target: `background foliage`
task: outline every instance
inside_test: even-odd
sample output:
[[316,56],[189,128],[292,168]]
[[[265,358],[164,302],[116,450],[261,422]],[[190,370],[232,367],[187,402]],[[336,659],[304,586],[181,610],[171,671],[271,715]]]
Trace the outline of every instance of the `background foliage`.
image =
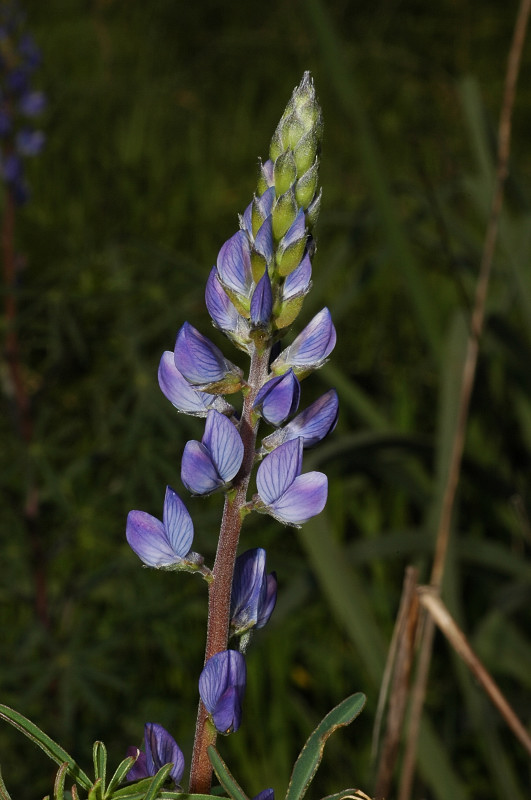
[[[305,402],[335,384],[341,400],[341,418],[333,438],[307,458],[308,465],[324,465],[331,479],[328,511],[295,533],[262,516],[247,527],[244,546],[266,545],[269,566],[279,574],[280,600],[270,625],[256,635],[249,656],[249,681],[243,730],[221,743],[222,754],[251,795],[270,785],[283,792],[294,757],[320,718],[345,695],[361,689],[370,699],[361,720],[331,741],[313,790],[324,795],[345,786],[371,787],[370,736],[380,680],[407,564],[416,563],[427,580],[433,547],[434,523],[455,415],[459,367],[493,182],[495,129],[516,3],[453,1],[377,3],[271,0],[270,4],[117,0],[27,0],[28,23],[43,51],[42,85],[49,98],[46,150],[31,166],[32,201],[17,218],[18,247],[25,260],[20,282],[18,329],[35,430],[29,448],[20,442],[7,380],[0,419],[1,699],[33,719],[84,764],[90,762],[92,740],[103,739],[117,763],[128,744],[140,742],[144,721],[158,721],[173,732],[189,760],[203,652],[206,592],[199,580],[141,569],[124,541],[125,517],[131,507],[160,513],[166,482],[180,491],[179,470],[183,443],[200,432],[201,422],[176,414],[156,386],[157,362],[185,319],[209,334],[202,289],[220,246],[234,231],[254,188],[257,156],[264,155],[280,113],[305,68],[313,72],[326,123],[322,167],[324,194],[312,291],[301,316],[301,326],[326,302],[340,334],[332,362],[303,386]],[[528,640],[531,601],[529,460],[531,445],[531,253],[530,202],[531,48],[526,47],[514,119],[512,164],[467,440],[445,600],[524,722],[530,720],[531,646]],[[444,641],[438,639],[430,684],[416,798],[525,798],[530,778],[525,755]],[[50,791],[53,767],[14,731],[0,728],[0,759],[5,780],[16,800],[32,800]],[[212,558],[221,500],[190,500],[198,550]],[[30,527],[23,512],[29,486],[37,487],[40,508]],[[34,594],[39,580],[46,588],[37,614]]]

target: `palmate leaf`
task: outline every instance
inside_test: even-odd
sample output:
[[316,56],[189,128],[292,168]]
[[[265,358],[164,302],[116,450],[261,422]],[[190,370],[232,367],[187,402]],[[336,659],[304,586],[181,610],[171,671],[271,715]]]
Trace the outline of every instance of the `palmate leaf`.
[[210,745],[207,750],[208,756],[215,772],[221,784],[233,800],[248,800],[248,798],[234,778],[219,753],[213,745]]
[[321,761],[325,744],[330,735],[338,728],[349,724],[361,713],[367,698],[361,693],[357,693],[348,697],[328,713],[310,736],[298,757],[293,769],[285,800],[301,800],[314,776]]
[[8,722],[20,731],[36,744],[54,761],[61,767],[65,762],[68,766],[67,773],[85,789],[88,790],[92,787],[92,782],[89,778],[66,751],[33,723],[22,715],[6,705],[0,704],[0,717]]

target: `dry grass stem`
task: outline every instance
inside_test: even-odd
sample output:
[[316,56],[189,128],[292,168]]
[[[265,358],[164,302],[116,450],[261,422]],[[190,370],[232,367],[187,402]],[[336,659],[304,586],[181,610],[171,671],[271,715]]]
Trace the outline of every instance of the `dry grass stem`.
[[[431,587],[438,593],[443,580],[456,493],[459,480],[471,396],[475,377],[480,340],[483,328],[488,288],[497,238],[509,161],[511,128],[516,86],[531,7],[531,0],[521,0],[508,59],[498,133],[498,144],[496,178],[476,289],[461,383],[458,411],[458,415],[437,533],[435,552],[430,582]],[[400,785],[399,800],[406,800],[410,797],[415,767],[418,736],[428,677],[434,636],[434,622],[429,616],[423,624],[423,634],[415,683],[412,696],[408,736]]]
[[420,602],[455,650],[472,672],[517,738],[531,757],[531,737],[508,703],[495,682],[471,648],[463,632],[456,623],[435,590],[430,587],[419,587],[418,592]]

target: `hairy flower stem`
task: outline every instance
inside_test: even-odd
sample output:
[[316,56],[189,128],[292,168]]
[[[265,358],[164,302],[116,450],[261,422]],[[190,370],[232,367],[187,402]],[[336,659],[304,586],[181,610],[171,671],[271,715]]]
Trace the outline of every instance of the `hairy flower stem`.
[[[205,654],[205,662],[215,654],[226,649],[228,644],[231,591],[237,549],[242,523],[242,511],[247,499],[247,491],[255,454],[255,446],[258,423],[252,423],[252,409],[257,393],[267,378],[271,348],[271,344],[252,350],[248,384],[250,388],[244,399],[239,431],[244,445],[244,454],[241,468],[233,483],[233,493],[225,501],[216,556],[213,571],[214,578],[209,587],[208,627]],[[216,733],[214,726],[209,724],[206,709],[201,701],[198,711],[189,786],[189,793],[209,793],[211,784],[212,769],[207,752],[208,746],[215,743]]]

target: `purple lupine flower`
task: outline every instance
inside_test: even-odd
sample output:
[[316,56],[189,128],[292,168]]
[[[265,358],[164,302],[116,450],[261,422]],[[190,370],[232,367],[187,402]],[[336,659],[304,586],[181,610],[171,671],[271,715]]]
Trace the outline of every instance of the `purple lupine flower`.
[[282,375],[276,376],[265,383],[257,394],[253,407],[267,422],[275,426],[279,426],[297,410],[300,397],[300,384],[292,369]]
[[267,268],[266,268],[253,293],[250,306],[250,316],[251,324],[256,327],[264,327],[269,324],[271,316],[273,304],[273,300],[271,284]]
[[175,366],[174,353],[170,351],[164,351],[159,364],[158,375],[159,386],[166,397],[174,406],[179,411],[193,416],[206,417],[209,409],[213,408],[222,413],[230,414],[235,409],[221,396],[199,391],[187,381]]
[[188,381],[200,389],[224,393],[233,393],[240,388],[242,375],[241,370],[225,358],[220,349],[187,322],[185,322],[178,333],[174,353],[175,366]]
[[252,800],[274,800],[274,791],[271,787],[262,791],[252,798]]
[[271,365],[272,372],[279,375],[292,367],[298,377],[305,377],[310,371],[323,365],[334,348],[336,341],[336,334],[329,310],[325,307],[317,314],[296,338],[293,343],[286,348]]
[[307,294],[310,288],[312,270],[310,256],[306,254],[296,269],[286,277],[282,290],[282,301],[286,302],[296,297]]
[[272,225],[272,219],[270,214],[264,221],[257,232],[254,241],[254,250],[260,254],[265,260],[266,264],[268,264],[272,261],[274,250],[274,243]]
[[303,439],[299,437],[285,442],[270,453],[259,466],[256,478],[259,502],[255,506],[256,510],[269,514],[283,523],[298,526],[322,511],[326,503],[327,495],[327,476],[317,471],[301,474],[302,465]]
[[181,466],[181,478],[183,483],[193,494],[206,495],[226,486],[235,476],[239,470],[243,459],[244,447],[240,435],[235,426],[228,418],[215,410],[210,410],[207,415],[205,430],[201,442],[193,440],[187,442],[183,454]]
[[275,573],[266,574],[266,551],[262,548],[255,548],[245,552],[236,559],[232,587],[230,611],[230,623],[231,633],[240,636],[254,627],[261,628],[268,622],[276,603],[277,591],[277,582]]
[[235,344],[247,352],[247,346],[250,341],[248,333],[249,327],[246,319],[239,314],[220,282],[217,268],[213,267],[208,278],[205,291],[205,300],[207,308],[215,326],[224,331]]
[[262,446],[265,451],[270,451],[287,441],[301,437],[305,448],[313,447],[333,431],[337,423],[339,408],[337,392],[332,388],[319,398],[306,409],[295,417],[290,423],[266,437],[262,441]]
[[246,671],[245,658],[236,650],[226,650],[216,654],[209,659],[201,673],[199,680],[199,691],[202,701],[219,733],[227,734],[238,730],[241,722],[243,697],[245,692],[246,678]]
[[154,723],[146,723],[144,730],[144,741],[145,751],[141,752],[135,747],[128,747],[127,756],[138,756],[136,761],[127,774],[126,781],[132,781],[155,776],[162,767],[170,763],[174,765],[169,774],[177,787],[181,779],[184,771],[184,757],[181,750],[171,735],[161,725]]
[[198,556],[190,551],[194,533],[193,524],[189,513],[177,494],[168,486],[166,490],[162,521],[143,511],[135,510],[128,513],[126,531],[127,542],[146,566],[157,568],[178,568],[181,563],[184,567],[189,558],[192,563],[197,562]]
[[248,310],[250,298],[253,286],[253,279],[251,265],[249,240],[244,231],[240,230],[225,242],[218,254],[217,263],[217,269],[220,281],[224,288]]

